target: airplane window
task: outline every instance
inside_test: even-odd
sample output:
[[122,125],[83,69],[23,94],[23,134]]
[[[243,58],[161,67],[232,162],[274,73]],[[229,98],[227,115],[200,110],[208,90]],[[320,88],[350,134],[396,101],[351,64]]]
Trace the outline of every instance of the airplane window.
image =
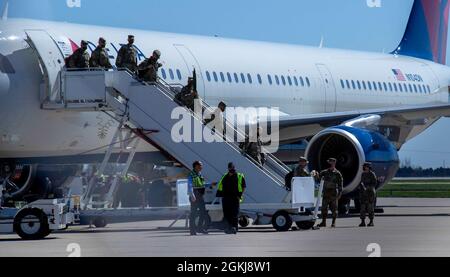
[[343,80],[341,79],[340,81],[342,89],[345,89],[345,85]]
[[428,84],[427,86],[429,94],[430,93],[432,92],[431,88]]
[[275,80],[277,85],[280,85],[280,81],[278,75],[275,75]]
[[350,84],[349,80],[346,80],[347,89],[350,89]]
[[281,77],[282,83],[285,87],[286,84],[286,81],[284,76],[282,74]]
[[372,83],[370,82],[368,82],[368,86],[369,90],[372,90]]
[[375,81],[373,83],[373,87],[376,92],[377,90],[377,85]]
[[312,86],[311,85],[310,81],[308,77],[305,78],[305,79],[308,87]]
[[397,84],[395,83],[393,83],[393,85],[395,92],[398,92]]
[[422,88],[422,86],[418,85],[418,89],[420,93],[423,93]]
[[357,81],[357,84],[358,90],[361,90],[361,82],[359,81]]
[[271,76],[268,74],[267,76],[269,84],[272,85],[273,84]]
[[240,83],[239,82],[238,74],[236,73],[234,73],[234,79],[236,83]]
[[220,77],[222,82],[225,82],[225,77],[223,73],[224,72],[220,72]]
[[355,83],[352,79],[351,84],[352,82],[352,87],[355,91],[356,88]]
[[403,88],[401,84],[398,85],[400,92],[403,92]]
[[304,87],[305,85],[303,77],[301,77],[299,78],[301,86]]
[[383,90],[381,82],[378,82],[378,87],[381,92]]
[[389,87],[389,91],[392,92],[393,90],[392,83],[388,83]]
[[404,90],[406,92],[408,92],[407,85],[405,84],[403,84]]
[[249,83],[252,84],[252,79],[251,74],[248,73],[247,76]]
[[412,85],[410,83],[409,85],[409,90],[412,94],[413,90]]
[[214,70],[213,75],[215,82],[218,82],[218,77],[216,72]]
[[415,93],[418,93],[417,87],[414,83],[414,89]]
[[383,84],[385,92],[386,91],[388,91],[388,88],[386,83],[384,82]]
[[229,84],[230,83],[232,83],[232,77],[230,73],[228,72],[227,71],[227,76]]
[[182,80],[182,76],[180,71],[178,68],[176,71],[178,79],[181,80]]
[[211,77],[209,71],[206,71],[206,76],[209,83],[211,81]]
[[262,79],[260,74],[257,74],[257,77],[259,84],[262,84]]
[[293,76],[293,78],[295,86],[298,86],[298,81],[296,76]]
[[174,80],[174,73],[172,69],[169,69],[169,73],[171,81],[172,80]]
[[366,90],[367,90],[366,83],[365,81],[362,81],[363,89]]
[[167,77],[166,72],[164,68],[162,68],[161,71],[163,79],[166,79]]
[[421,85],[423,86],[423,89],[424,93],[427,93],[427,90],[425,85]]
[[290,76],[287,76],[287,78],[289,86],[292,86],[292,80]]
[[243,73],[240,74],[242,82],[242,83],[246,83],[245,77]]

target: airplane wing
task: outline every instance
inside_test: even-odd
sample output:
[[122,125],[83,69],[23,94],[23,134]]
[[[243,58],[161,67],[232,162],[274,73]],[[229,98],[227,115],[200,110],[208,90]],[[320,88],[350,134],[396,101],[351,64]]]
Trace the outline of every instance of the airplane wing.
[[377,118],[376,126],[379,132],[384,135],[400,149],[403,144],[416,136],[428,128],[442,117],[450,117],[450,104],[431,104],[429,105],[412,106],[366,110],[361,110],[319,114],[314,114],[295,116],[281,116],[279,124],[280,134],[280,140],[282,144],[297,142],[301,139],[305,139],[313,136],[324,129],[335,126],[344,124],[350,121],[356,121],[373,116]]

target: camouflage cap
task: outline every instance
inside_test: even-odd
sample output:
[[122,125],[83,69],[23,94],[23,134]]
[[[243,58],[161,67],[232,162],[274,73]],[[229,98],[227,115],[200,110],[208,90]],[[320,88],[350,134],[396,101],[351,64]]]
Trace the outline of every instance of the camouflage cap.
[[308,162],[307,158],[303,156],[302,155],[299,159],[299,161],[303,161]]
[[161,52],[158,50],[154,50],[153,53],[155,55],[158,57],[161,57]]
[[102,37],[100,37],[99,40],[99,42],[106,42],[106,40]]
[[363,167],[371,167],[372,165],[373,164],[369,162],[365,162],[363,165]]
[[136,37],[133,35],[128,35],[128,39],[134,39]]
[[330,158],[326,161],[329,163],[336,163],[337,161],[337,159],[335,158]]
[[84,40],[82,40],[81,43],[81,45],[88,45],[88,43]]

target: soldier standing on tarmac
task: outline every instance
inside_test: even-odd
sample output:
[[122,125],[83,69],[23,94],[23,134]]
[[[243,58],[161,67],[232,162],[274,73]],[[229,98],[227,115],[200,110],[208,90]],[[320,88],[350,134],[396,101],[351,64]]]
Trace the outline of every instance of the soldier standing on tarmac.
[[336,169],[336,165],[337,161],[335,158],[329,158],[327,161],[331,167],[319,173],[319,180],[323,179],[324,183],[322,201],[322,210],[321,208],[322,222],[318,227],[326,227],[326,223],[328,212],[328,207],[332,211],[333,219],[331,227],[334,228],[336,227],[336,222],[338,206],[338,201],[342,195],[343,187],[343,178],[341,173]]
[[365,221],[366,217],[366,213],[368,213],[370,221],[368,225],[370,227],[374,227],[374,213],[376,194],[377,179],[376,175],[372,170],[371,163],[365,163],[363,166],[363,172],[361,176],[361,180],[359,188],[359,194],[361,206],[360,211],[361,225],[360,223],[359,227],[365,227],[366,225]]

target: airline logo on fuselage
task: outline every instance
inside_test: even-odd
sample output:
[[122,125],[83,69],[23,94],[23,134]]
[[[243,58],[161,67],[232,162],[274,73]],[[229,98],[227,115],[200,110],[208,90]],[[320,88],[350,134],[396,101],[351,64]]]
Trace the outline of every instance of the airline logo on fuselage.
[[405,74],[399,69],[392,69],[393,74],[394,74],[397,81],[406,81],[415,82],[419,82],[423,83],[424,81],[421,75],[419,74]]

